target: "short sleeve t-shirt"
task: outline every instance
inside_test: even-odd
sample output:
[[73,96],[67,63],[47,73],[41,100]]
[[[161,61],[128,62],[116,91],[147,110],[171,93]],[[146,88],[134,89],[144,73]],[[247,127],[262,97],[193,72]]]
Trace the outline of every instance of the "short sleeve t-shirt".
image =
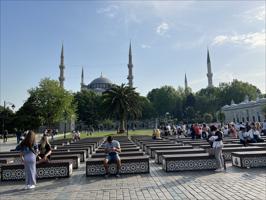
[[110,155],[111,154],[117,154],[117,152],[112,152],[110,151],[113,147],[118,148],[120,148],[120,143],[118,141],[114,140],[110,143],[108,142],[105,143],[105,149],[107,149]]

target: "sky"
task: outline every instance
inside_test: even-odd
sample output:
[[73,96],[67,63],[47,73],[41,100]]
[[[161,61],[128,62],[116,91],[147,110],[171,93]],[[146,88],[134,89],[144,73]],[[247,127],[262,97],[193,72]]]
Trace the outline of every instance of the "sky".
[[4,101],[15,103],[17,111],[29,96],[27,91],[31,88],[37,87],[41,79],[47,77],[58,80],[61,45],[64,44],[65,67],[65,88],[73,92],[80,91],[81,74],[82,66],[84,70],[84,83],[88,84],[102,74],[116,84],[127,83],[128,68],[127,70],[129,42],[132,43],[134,86],[141,95],[145,95],[154,88],[158,88],[165,85],[184,87],[184,77],[186,72],[189,87],[195,92],[207,86],[207,47],[209,48],[212,67],[214,85],[218,86],[220,82],[229,82],[235,79],[241,80],[256,85],[264,94],[266,89],[265,54],[265,1],[132,1],[49,1],[29,1],[1,0],[0,25],[1,30],[0,43],[1,90],[0,97],[2,106]]

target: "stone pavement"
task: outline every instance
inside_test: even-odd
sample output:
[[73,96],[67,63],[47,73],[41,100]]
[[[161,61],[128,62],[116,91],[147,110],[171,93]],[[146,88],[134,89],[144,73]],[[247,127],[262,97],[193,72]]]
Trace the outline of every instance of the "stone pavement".
[[[119,178],[113,177],[106,179],[102,177],[91,177],[87,178],[85,175],[85,164],[82,164],[80,169],[74,171],[72,177],[62,179],[42,180],[38,182],[36,189],[32,190],[23,190],[24,185],[24,181],[14,182],[0,182],[0,200],[19,199],[39,199],[37,200],[47,199],[51,200],[56,199],[62,200],[73,199],[104,200],[150,200],[155,199],[166,200],[170,199],[193,200],[199,199],[200,200],[222,200],[226,199],[235,200],[247,200],[251,199],[262,200],[266,200],[266,172],[265,168],[255,169],[241,169],[233,167],[228,163],[228,168],[226,172],[220,173],[216,173],[211,171],[183,172],[177,172],[167,173],[161,170],[161,166],[151,161],[150,170],[150,174],[132,175],[123,175]],[[3,151],[3,144],[1,143],[2,148],[0,150]]]

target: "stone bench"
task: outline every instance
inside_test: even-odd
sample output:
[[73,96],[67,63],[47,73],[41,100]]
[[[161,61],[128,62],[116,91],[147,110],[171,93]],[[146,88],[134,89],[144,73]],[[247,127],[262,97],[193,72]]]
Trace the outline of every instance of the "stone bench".
[[204,153],[205,153],[207,152],[203,149],[202,148],[194,149],[190,148],[192,149],[182,149],[166,150],[156,150],[154,151],[155,157],[155,163],[160,164],[162,163],[163,155],[170,155],[187,154]]
[[[134,147],[130,148],[121,148],[122,153],[123,152],[134,151],[139,151],[140,150],[139,147]],[[102,153],[106,150],[102,148],[103,149],[98,149],[94,152],[98,153]]]
[[[139,156],[143,156],[144,154],[144,152],[138,151],[134,151],[130,152],[123,152],[119,153],[119,156],[122,157]],[[96,154],[92,154],[91,157],[92,158],[105,158],[106,156],[106,154],[104,153],[94,153]]]
[[64,155],[53,155],[52,153],[50,160],[72,160],[73,168],[74,169],[78,169],[80,166],[80,154],[76,154]]
[[[126,145],[120,144],[120,146],[122,149],[125,148],[134,148],[138,146],[134,144]],[[105,149],[105,146],[103,145],[98,148],[99,149]]]
[[80,155],[80,162],[85,162],[86,158],[86,152],[84,150],[78,151],[71,150],[67,151],[53,151],[51,155],[51,156],[58,155],[71,155],[76,154]]
[[196,170],[213,170],[218,168],[218,165],[216,160],[214,156],[211,156],[207,153],[202,153],[198,154],[190,154],[170,155],[163,155],[162,161],[163,165],[162,167],[164,171],[169,172],[179,171]]
[[235,166],[242,168],[249,168],[262,167],[266,167],[266,151],[250,151],[248,152],[234,152],[231,154],[232,160],[232,165]]
[[266,150],[266,148],[262,147],[253,146],[250,146],[246,147],[233,147],[223,148],[223,154],[226,162],[227,161],[231,161],[231,156],[232,152],[238,152],[253,151],[261,151]]
[[[37,171],[37,179],[56,178],[61,178],[68,177],[71,175],[73,170],[71,161],[67,160],[68,161],[51,161],[47,163],[38,164],[36,165]],[[14,181],[21,180],[25,179],[24,165],[22,163],[20,164],[16,163],[18,164],[6,164],[2,165],[1,181]]]
[[63,146],[61,147],[57,147],[57,149],[52,151],[78,151],[82,150],[80,151],[85,151],[86,153],[86,157],[87,159],[92,152],[92,149],[89,147],[77,147],[67,146]]
[[83,147],[87,147],[91,149],[91,151],[94,151],[97,147],[96,143],[88,143],[84,144],[70,143],[72,144],[57,145],[53,146],[58,148],[65,147],[71,147],[76,148]]
[[254,146],[265,147],[266,149],[266,142],[262,142],[260,143],[249,143],[248,146]]
[[140,146],[143,151],[146,151],[146,146],[149,145],[147,146],[152,145],[166,145],[164,144],[169,145],[174,144],[176,143],[168,141],[164,141],[162,142],[152,142],[142,143],[141,146]]
[[[134,174],[145,173],[149,173],[150,170],[149,165],[149,157],[147,156],[137,156],[135,157],[121,157],[121,161],[122,165],[120,171],[121,174]],[[105,171],[102,158],[90,158],[86,163],[86,176],[91,176],[104,175]],[[109,170],[110,174],[115,174],[117,170],[116,169],[116,164],[112,162],[109,166]]]
[[[234,147],[243,147],[243,145],[241,144],[224,144],[223,148]],[[200,148],[202,148],[206,149],[211,148],[210,144],[206,144],[208,145],[200,145]]]
[[172,150],[187,149],[192,149],[193,147],[188,145],[186,146],[153,146],[149,147],[149,152],[148,152],[151,158],[154,158],[155,156],[155,150]]
[[12,152],[14,153],[10,152],[6,152],[5,154],[0,154],[0,159],[7,159],[8,158],[13,159],[13,162],[16,163],[21,163],[22,160],[21,160],[19,152]]

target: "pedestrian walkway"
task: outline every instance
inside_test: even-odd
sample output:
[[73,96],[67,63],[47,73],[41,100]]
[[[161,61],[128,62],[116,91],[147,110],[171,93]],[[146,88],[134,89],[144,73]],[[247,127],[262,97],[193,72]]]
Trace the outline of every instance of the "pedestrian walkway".
[[265,200],[266,194],[266,178],[265,169],[239,169],[229,165],[226,173],[217,173],[210,171],[188,172],[183,172],[167,173],[162,170],[160,165],[155,164],[151,160],[150,170],[150,174],[134,175],[124,175],[119,178],[111,177],[107,179],[103,177],[85,177],[85,164],[82,164],[81,169],[75,170],[71,178],[62,179],[44,180],[38,182],[37,188],[31,191],[23,190],[24,181],[16,182],[0,182],[0,194],[1,200],[18,199],[47,199],[51,200],[56,199],[62,200],[73,199],[106,200],[151,200],[156,199],[165,200],[172,199],[176,200],[180,199],[189,200],[223,200],[227,199],[234,200],[247,200],[252,199],[261,200]]

